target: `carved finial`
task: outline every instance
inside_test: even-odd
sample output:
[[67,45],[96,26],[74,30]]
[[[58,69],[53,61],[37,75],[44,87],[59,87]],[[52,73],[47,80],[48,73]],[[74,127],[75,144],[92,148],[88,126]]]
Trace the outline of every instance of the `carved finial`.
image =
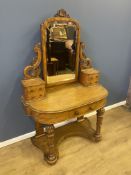
[[65,17],[70,18],[69,14],[67,14],[67,12],[63,9],[59,9],[61,10],[58,10],[56,14],[53,16],[58,17]]

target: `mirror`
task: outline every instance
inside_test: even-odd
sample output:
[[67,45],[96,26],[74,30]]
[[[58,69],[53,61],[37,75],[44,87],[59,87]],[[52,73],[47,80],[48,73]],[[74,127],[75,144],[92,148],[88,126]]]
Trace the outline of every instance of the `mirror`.
[[47,33],[47,83],[56,83],[62,81],[72,80],[75,79],[75,75],[76,55],[76,29],[75,25],[71,22],[66,22],[54,21],[56,22],[51,22],[48,24]]
[[43,26],[42,31],[42,35],[43,41],[42,39],[43,45],[42,43],[44,58],[44,69],[44,76],[47,83],[47,85],[52,85],[76,81],[76,80],[78,76],[78,65],[79,45],[79,30],[78,26],[75,21],[71,18],[65,18],[53,17],[55,18],[50,18],[46,20]]

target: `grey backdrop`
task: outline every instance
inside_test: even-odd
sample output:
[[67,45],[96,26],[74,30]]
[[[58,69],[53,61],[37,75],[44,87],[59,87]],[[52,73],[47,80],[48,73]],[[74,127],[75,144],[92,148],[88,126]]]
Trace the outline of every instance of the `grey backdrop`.
[[20,81],[23,76],[23,68],[31,62],[33,55],[33,47],[36,42],[40,41],[39,25],[45,18],[53,16],[56,11],[61,8],[65,8],[71,16],[79,20],[81,27],[81,40],[85,42],[88,46],[87,50],[88,56],[92,58],[94,66],[101,70],[101,82],[108,89],[110,94],[108,100],[108,104],[112,104],[120,101],[125,100],[129,81],[129,74],[131,74],[131,4],[131,0],[98,0],[49,0],[0,0],[0,140],[3,141],[26,133],[34,130],[34,124],[32,120],[24,116],[24,114],[20,100],[21,92],[21,86]]

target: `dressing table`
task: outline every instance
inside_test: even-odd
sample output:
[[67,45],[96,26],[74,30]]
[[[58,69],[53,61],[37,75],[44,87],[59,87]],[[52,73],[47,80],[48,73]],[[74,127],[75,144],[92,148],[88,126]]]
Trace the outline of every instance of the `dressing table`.
[[[21,98],[26,114],[34,119],[35,123],[36,135],[31,138],[33,144],[43,151],[46,162],[50,164],[55,164],[59,157],[58,146],[65,138],[76,135],[85,137],[93,141],[101,141],[101,128],[106,100],[108,93],[106,89],[101,85],[99,83],[99,79],[100,75],[98,70],[94,69],[92,66],[91,60],[87,58],[84,52],[84,44],[80,40],[80,27],[78,21],[70,17],[64,9],[60,9],[54,17],[49,18],[42,23],[40,27],[41,33],[41,42],[35,45],[34,50],[36,53],[36,58],[34,58],[32,64],[24,68],[24,79],[22,80],[23,94]],[[97,118],[96,129],[93,129],[88,119],[84,115],[94,111],[96,111]],[[70,122],[68,122],[63,126],[55,128],[54,125],[63,122],[70,120],[70,119],[74,119]]]

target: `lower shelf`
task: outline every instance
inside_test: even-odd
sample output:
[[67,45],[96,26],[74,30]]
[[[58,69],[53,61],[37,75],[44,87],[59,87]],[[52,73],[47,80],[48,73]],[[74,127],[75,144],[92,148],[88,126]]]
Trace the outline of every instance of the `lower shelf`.
[[[95,130],[91,127],[91,125],[90,121],[86,118],[83,119],[85,120],[80,121],[76,121],[60,127],[55,129],[54,143],[56,150],[55,152],[57,153],[57,160],[59,156],[58,150],[57,148],[59,144],[67,138],[70,137],[77,136],[84,137],[90,140],[96,142],[94,141],[99,141],[102,139],[100,138],[96,140],[95,134]],[[47,162],[46,158],[48,157],[49,152],[49,148],[47,142],[47,136],[45,131],[42,135],[32,137],[31,139],[33,144],[41,150],[44,154],[45,159]],[[56,160],[53,162],[49,162],[47,163],[53,164],[57,161]]]

